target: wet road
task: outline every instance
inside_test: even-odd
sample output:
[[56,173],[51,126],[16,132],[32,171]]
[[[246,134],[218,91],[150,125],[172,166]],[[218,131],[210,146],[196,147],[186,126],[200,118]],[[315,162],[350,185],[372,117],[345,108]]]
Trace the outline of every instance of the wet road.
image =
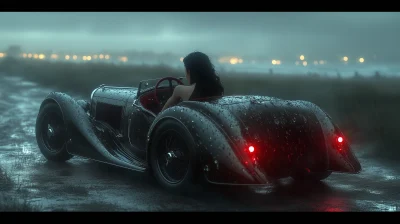
[[382,162],[376,161],[365,155],[366,147],[354,146],[356,152],[364,169],[360,175],[333,174],[326,180],[317,184],[301,184],[293,182],[290,178],[283,180],[276,186],[245,189],[241,188],[215,189],[207,189],[191,197],[177,196],[167,193],[156,184],[153,179],[143,174],[121,169],[75,157],[65,164],[55,164],[47,162],[39,152],[35,139],[34,128],[36,118],[41,101],[51,90],[17,78],[6,78],[0,75],[0,194],[12,195],[25,200],[45,211],[59,210],[100,211],[286,211],[400,211],[400,205],[400,167],[390,166]]

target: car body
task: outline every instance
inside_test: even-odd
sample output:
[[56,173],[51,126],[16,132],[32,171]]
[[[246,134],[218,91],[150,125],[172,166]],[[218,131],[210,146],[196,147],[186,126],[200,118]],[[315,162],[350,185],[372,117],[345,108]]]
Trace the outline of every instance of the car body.
[[[167,168],[170,159],[181,158],[179,162],[191,165],[174,168],[183,172],[186,177],[190,171],[190,180],[181,181],[174,184],[162,176],[162,171],[158,172],[158,180],[168,188],[175,189],[182,189],[184,181],[194,183],[200,178],[214,184],[237,185],[259,185],[270,184],[273,180],[290,176],[296,179],[322,180],[334,172],[359,173],[362,167],[353,152],[348,141],[326,112],[311,102],[301,101],[291,101],[265,96],[225,96],[181,102],[177,105],[160,112],[161,106],[155,103],[154,96],[157,88],[157,97],[163,101],[169,98],[175,85],[157,86],[149,85],[151,79],[140,82],[139,87],[118,87],[101,85],[92,92],[89,101],[77,100],[64,93],[52,92],[42,102],[36,125],[36,135],[40,150],[47,159],[58,161],[68,160],[74,155],[141,172],[160,170],[161,165],[154,165],[164,154]],[[176,138],[182,142],[186,142],[182,148],[190,148],[180,155],[190,155],[185,160],[170,151],[161,150],[163,143],[159,129],[165,129],[165,134],[177,130]],[[59,133],[59,150],[51,150],[52,146],[45,142],[55,136],[55,132]],[[59,115],[59,125],[50,125],[51,116],[56,116]],[[49,109],[44,108],[49,104],[53,106]],[[55,131],[55,126],[60,126],[59,131]],[[46,121],[45,116],[50,116]],[[47,111],[53,111],[54,115]]]

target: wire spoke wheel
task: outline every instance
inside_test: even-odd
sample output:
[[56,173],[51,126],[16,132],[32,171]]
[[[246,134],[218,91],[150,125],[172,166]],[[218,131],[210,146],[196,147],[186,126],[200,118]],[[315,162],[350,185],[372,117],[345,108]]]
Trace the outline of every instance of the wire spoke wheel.
[[60,117],[57,113],[49,112],[44,115],[42,128],[41,132],[42,139],[44,144],[48,149],[51,153],[56,153],[62,150],[66,142],[66,138],[65,125],[62,117]]
[[162,134],[160,139],[157,157],[157,161],[158,167],[162,175],[166,181],[172,184],[176,184],[182,181],[185,177],[188,172],[190,164],[190,159],[189,150],[187,146],[181,138],[178,132],[171,129],[166,131]]

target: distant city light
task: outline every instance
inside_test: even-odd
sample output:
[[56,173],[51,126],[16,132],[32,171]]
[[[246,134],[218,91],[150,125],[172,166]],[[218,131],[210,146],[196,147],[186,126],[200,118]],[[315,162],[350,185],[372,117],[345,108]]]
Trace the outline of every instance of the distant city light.
[[348,57],[346,56],[344,56],[343,59],[343,61],[347,62],[348,61]]
[[69,55],[65,55],[65,60],[69,60],[70,58],[70,56]]
[[106,55],[103,57],[107,60],[110,59],[110,55]]
[[88,59],[86,58],[88,57],[84,56],[81,58],[85,61]]
[[314,64],[317,65],[319,64],[318,61],[314,61]]
[[239,58],[238,61],[240,64],[243,63],[243,59]]
[[77,55],[73,55],[73,60],[77,60]]
[[87,56],[86,58],[89,62],[92,58],[91,56]]
[[364,58],[359,58],[359,62],[362,63],[364,63],[365,59],[364,61]]
[[93,59],[97,59],[98,57],[98,55],[93,55]]
[[321,61],[320,59],[319,64],[321,64],[321,65],[326,63],[326,61],[322,60]]
[[39,59],[43,60],[46,56],[44,54],[40,54],[39,57]]
[[277,63],[277,61],[276,60],[272,60],[271,64],[272,63],[274,65],[278,64]]
[[181,58],[180,56],[180,60],[182,63],[184,58],[182,56]]
[[305,60],[305,56],[303,55],[302,54],[299,58],[301,59],[299,60],[303,60],[301,61]]
[[123,62],[127,62],[128,60],[129,59],[125,56],[121,56],[123,57],[120,57],[120,60]]
[[28,58],[32,58],[33,55],[30,53],[28,54]]
[[281,61],[280,60],[276,60],[276,64],[279,65],[281,64]]
[[58,57],[58,55],[56,54],[52,54],[50,57],[53,59],[57,59]]
[[33,56],[36,60],[37,58],[38,60],[39,56],[38,54],[34,54]]
[[2,58],[6,55],[5,54],[0,52],[0,58]]
[[23,58],[27,58],[28,55],[25,53],[22,54]]
[[237,64],[239,60],[237,59],[239,58],[231,58],[229,62],[231,63],[229,64]]
[[303,63],[303,66],[307,66],[308,62],[307,64],[307,61],[303,61],[302,65]]
[[101,53],[99,56],[99,59],[103,59],[104,57],[103,53],[102,55]]

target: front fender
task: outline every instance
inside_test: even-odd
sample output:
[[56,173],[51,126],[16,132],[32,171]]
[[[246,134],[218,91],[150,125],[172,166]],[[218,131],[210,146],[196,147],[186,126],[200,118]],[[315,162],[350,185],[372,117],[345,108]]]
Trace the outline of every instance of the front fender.
[[167,119],[172,119],[180,123],[185,126],[187,130],[193,137],[196,147],[195,171],[197,176],[204,174],[206,180],[212,183],[223,184],[243,184],[247,185],[254,184],[267,184],[268,182],[264,175],[260,171],[253,168],[251,164],[245,165],[241,157],[235,147],[241,147],[242,144],[238,144],[212,119],[205,114],[192,108],[189,108],[184,105],[180,105],[168,109],[159,114],[149,129],[147,143],[147,150],[149,150],[154,131],[160,123]]
[[67,150],[69,154],[80,156],[98,161],[130,169],[139,170],[143,170],[141,167],[135,166],[128,162],[118,159],[112,153],[113,148],[110,144],[112,140],[105,130],[95,125],[95,120],[90,118],[89,116],[82,107],[80,103],[67,94],[58,92],[51,92],[42,103],[40,108],[42,108],[45,104],[53,102],[58,104],[62,113],[67,130],[68,141],[67,146]]

